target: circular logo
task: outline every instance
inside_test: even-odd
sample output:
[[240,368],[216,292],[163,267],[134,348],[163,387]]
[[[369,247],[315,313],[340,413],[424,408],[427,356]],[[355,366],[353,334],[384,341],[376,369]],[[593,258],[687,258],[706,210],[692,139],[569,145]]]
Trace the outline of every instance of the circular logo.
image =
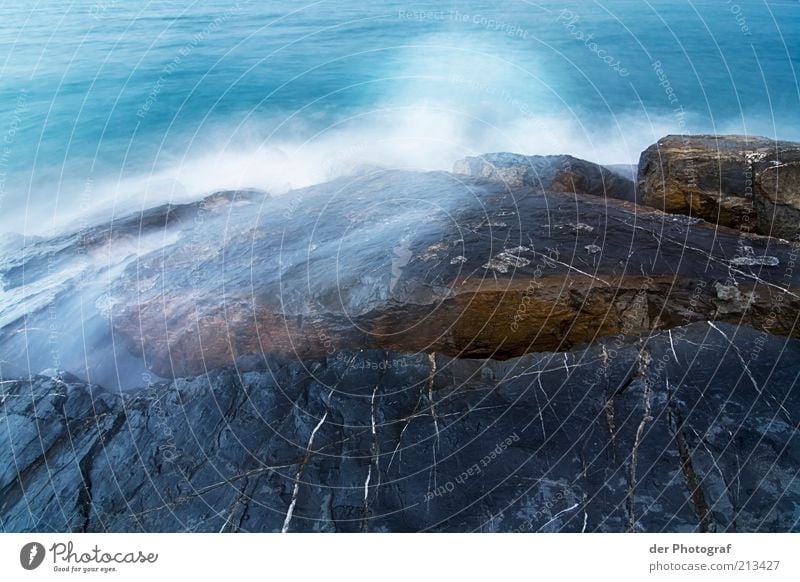
[[33,570],[39,567],[42,563],[46,554],[44,546],[42,544],[35,542],[30,542],[23,546],[20,552],[20,562],[23,568],[27,570]]

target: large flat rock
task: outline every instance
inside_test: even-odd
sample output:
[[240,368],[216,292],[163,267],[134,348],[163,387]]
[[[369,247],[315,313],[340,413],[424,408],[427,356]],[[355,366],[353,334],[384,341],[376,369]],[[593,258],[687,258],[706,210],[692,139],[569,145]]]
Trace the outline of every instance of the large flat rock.
[[797,379],[800,372],[800,342],[733,325],[697,323],[635,341],[607,337],[590,348],[566,353],[531,354],[507,361],[454,359],[438,354],[406,354],[376,351],[338,352],[329,358],[300,361],[286,358],[250,359],[200,377],[156,384],[137,392],[116,395],[67,377],[40,377],[0,383],[0,440],[7,462],[0,467],[0,527],[5,531],[196,531],[563,531],[567,532],[798,531],[800,500]]
[[774,334],[795,335],[800,303],[800,273],[793,269],[798,247],[788,243],[718,228],[705,222],[665,214],[622,202],[524,187],[513,189],[500,181],[439,172],[384,171],[341,180],[272,198],[231,207],[216,216],[206,212],[174,234],[174,241],[131,262],[113,284],[109,298],[114,335],[161,376],[195,375],[228,364],[243,354],[276,353],[302,358],[323,356],[337,349],[380,349],[407,352],[438,352],[454,357],[510,358],[531,351],[564,351],[619,332],[634,335],[701,320],[725,321],[766,328]]
[[51,239],[16,240],[0,262],[0,376],[11,377],[58,367],[104,387],[134,388],[148,375],[166,378],[201,374],[248,354],[280,354],[297,358],[320,357],[342,349],[378,349],[504,359],[535,351],[567,351],[618,333],[636,335],[702,320],[742,323],[776,334],[795,335],[799,310],[795,244],[721,228],[700,220],[663,213],[629,203],[573,193],[548,192],[522,185],[513,188],[501,181],[440,172],[379,171],[300,190],[276,198],[254,191],[220,193],[195,204],[163,207]]

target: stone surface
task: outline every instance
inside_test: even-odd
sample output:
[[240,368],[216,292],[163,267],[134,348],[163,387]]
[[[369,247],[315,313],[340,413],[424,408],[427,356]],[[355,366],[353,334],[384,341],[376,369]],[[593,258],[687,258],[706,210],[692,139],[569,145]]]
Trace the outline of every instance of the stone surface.
[[182,205],[164,205],[73,233],[67,233],[50,238],[9,236],[0,242],[0,377],[28,376],[49,368],[65,369],[87,381],[113,389],[141,386],[143,375],[150,374],[140,354],[129,352],[122,341],[114,336],[110,321],[114,299],[110,289],[128,265],[136,265],[139,258],[175,242],[188,230],[198,229],[203,215],[224,221],[226,209],[246,204],[254,204],[268,196],[263,192],[245,190],[237,192],[220,192],[195,203]]
[[[799,245],[601,196],[591,187],[565,188],[561,164],[539,159],[539,187],[511,161],[500,175],[433,172],[372,170],[276,197],[254,190],[217,193],[191,205],[162,206],[106,224],[49,238],[2,237],[0,249],[0,447],[9,452],[0,466],[0,530],[22,531],[797,531],[800,526],[797,377],[800,370],[800,274],[794,270]],[[778,209],[791,207],[792,161],[757,170],[756,186]]]
[[611,172],[634,183],[638,182],[638,164],[605,164],[604,167]]
[[531,354],[507,361],[452,359],[436,354],[404,354],[375,351],[345,352],[305,362],[272,357],[122,395],[87,386],[68,376],[2,382],[2,449],[7,452],[0,476],[0,527],[6,531],[412,531],[563,531],[567,532],[682,531],[798,531],[800,516],[797,377],[800,372],[800,342],[730,325],[698,323],[636,341],[608,338],[583,351]]
[[512,188],[528,187],[541,191],[583,194],[632,201],[636,200],[634,181],[625,176],[624,166],[612,169],[568,155],[530,156],[508,153],[494,153],[462,159],[456,162],[453,169],[453,173],[498,180]]
[[192,205],[159,208],[103,227],[29,244],[0,263],[3,286],[0,316],[0,376],[11,377],[57,367],[105,387],[136,387],[149,374],[164,378],[201,374],[248,354],[275,353],[301,358],[324,356],[334,349],[353,348],[435,352],[452,356],[510,358],[532,351],[567,351],[621,331],[630,335],[708,319],[768,327],[772,334],[794,335],[800,306],[800,273],[794,270],[797,245],[720,229],[704,222],[592,196],[513,189],[502,182],[440,172],[378,171],[309,188],[274,198],[255,192],[223,193]]
[[[795,334],[800,304],[800,273],[791,269],[798,247],[773,240],[719,231],[710,225],[591,196],[512,189],[503,183],[438,172],[424,173],[388,171],[317,186],[251,206],[244,205],[179,235],[175,242],[132,262],[111,288],[113,325],[118,339],[146,358],[149,367],[162,376],[197,375],[249,353],[280,353],[301,358],[322,356],[333,348],[353,347],[411,352],[434,351],[453,356],[509,358],[529,351],[566,350],[621,331],[632,334],[708,319],[769,326],[772,333]],[[750,298],[746,305],[716,292],[715,283],[732,286]],[[735,262],[743,257],[757,260],[754,265]]]
[[695,216],[725,226],[794,240],[800,231],[800,144],[745,136],[667,136],[643,152],[639,163],[639,190],[643,203],[665,211]]

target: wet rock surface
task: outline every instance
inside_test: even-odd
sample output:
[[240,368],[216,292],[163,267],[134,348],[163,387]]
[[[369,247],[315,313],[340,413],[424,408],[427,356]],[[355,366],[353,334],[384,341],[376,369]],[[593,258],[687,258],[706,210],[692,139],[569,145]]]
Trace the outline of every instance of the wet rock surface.
[[771,333],[793,335],[800,306],[795,244],[719,229],[705,222],[590,196],[510,188],[501,182],[437,172],[379,171],[271,198],[263,192],[220,193],[193,205],[165,207],[76,234],[33,242],[6,256],[1,266],[4,310],[0,312],[0,375],[9,377],[58,367],[98,385],[127,388],[140,386],[145,376],[170,377],[201,374],[248,354],[275,353],[298,358],[317,357],[345,348],[440,352],[451,356],[509,358],[531,351],[565,351],[620,332],[630,335],[706,319],[768,327]]
[[794,240],[800,232],[800,144],[745,136],[668,136],[643,152],[639,166],[639,189],[643,203],[665,211],[695,216],[722,225],[742,230]]
[[603,336],[640,333],[706,319],[745,323],[752,326],[769,325],[772,333],[792,335],[800,308],[800,274],[792,269],[798,248],[788,243],[718,229],[709,224],[590,196],[509,189],[504,183],[447,174],[389,171],[327,184],[253,206],[240,206],[184,236],[131,264],[112,287],[112,321],[117,337],[161,376],[197,375],[249,353],[279,353],[301,358],[322,356],[331,350],[351,346],[399,351],[437,351],[451,356],[509,358],[531,351],[569,350]]
[[340,352],[329,358],[301,362],[276,357],[219,370],[202,377],[162,383],[125,395],[109,393],[67,377],[40,377],[2,383],[3,422],[2,445],[15,460],[0,473],[0,523],[5,531],[675,531],[797,531],[800,520],[797,377],[800,372],[800,342],[726,324],[693,324],[639,340],[606,339],[586,350],[528,355],[507,361],[452,359],[436,354],[405,354],[374,351]]
[[65,233],[51,238],[11,236],[0,242],[0,377],[6,378],[37,373],[48,368],[64,369],[91,383],[125,389],[142,386],[142,375],[152,375],[140,353],[130,352],[123,341],[114,336],[110,320],[114,299],[111,290],[118,277],[125,276],[125,267],[135,264],[140,257],[160,250],[198,228],[203,215],[223,221],[226,208],[255,204],[269,195],[263,192],[244,190],[236,192],[219,192],[195,203],[180,205],[164,205],[72,233]]
[[508,153],[494,153],[462,159],[456,162],[453,169],[454,173],[499,180],[511,188],[528,187],[541,191],[583,194],[632,201],[636,201],[634,181],[630,176],[630,168],[619,166],[612,169],[568,155],[530,156]]
[[[465,160],[458,173],[366,170],[349,177],[275,197],[257,190],[220,192],[193,204],[162,206],[106,224],[48,238],[2,237],[0,253],[0,446],[9,453],[0,468],[0,529],[11,531],[797,531],[800,526],[797,377],[800,370],[800,273],[796,272],[797,244],[611,198],[606,174],[564,156],[532,157],[494,154]],[[751,155],[757,192],[775,186],[774,204],[792,207],[789,145],[779,164]],[[737,152],[724,174],[735,182]],[[707,138],[697,137],[697,152],[710,148]]]

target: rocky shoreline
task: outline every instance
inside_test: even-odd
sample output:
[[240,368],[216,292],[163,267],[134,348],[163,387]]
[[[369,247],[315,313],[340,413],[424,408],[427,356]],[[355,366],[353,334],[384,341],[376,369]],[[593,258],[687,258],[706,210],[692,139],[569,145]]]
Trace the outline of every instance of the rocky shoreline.
[[0,526],[5,531],[792,531],[800,529],[798,468],[800,271],[796,273],[800,144],[734,136],[668,136],[643,152],[635,182],[624,171],[565,156],[488,154],[459,161],[450,173],[372,169],[276,197],[257,190],[216,193],[194,204],[170,205],[50,239],[10,238],[0,243],[0,410],[7,429],[0,436],[9,455],[0,475]]

